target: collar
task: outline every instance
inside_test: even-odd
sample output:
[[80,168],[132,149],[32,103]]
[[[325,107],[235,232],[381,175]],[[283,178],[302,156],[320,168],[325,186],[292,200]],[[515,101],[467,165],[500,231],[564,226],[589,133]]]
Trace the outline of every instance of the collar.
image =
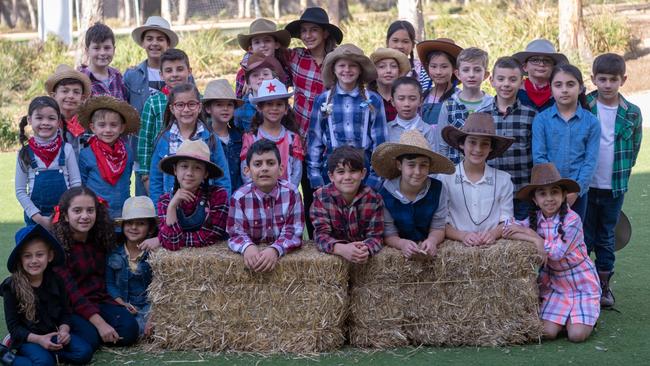
[[356,97],[359,96],[359,88],[357,87],[350,91],[346,91],[342,89],[342,88],[337,81],[336,88],[336,94],[341,95],[348,95],[352,97]]
[[[580,105],[577,105],[577,108],[575,114],[566,122],[569,122],[575,118],[579,119],[583,119],[585,111],[584,110]],[[557,107],[557,103],[555,103],[549,108],[550,110],[551,116],[557,117],[559,119],[564,121],[564,118],[561,116]]]
[[253,193],[257,196],[258,199],[263,200],[268,197],[269,198],[273,199],[275,201],[279,200],[281,191],[281,184],[279,178],[278,181],[272,191],[268,193],[264,192],[255,185],[253,181],[252,185],[252,189]]
[[545,217],[541,210],[537,210],[537,218],[538,226],[539,228],[539,223],[544,222],[549,222],[554,224],[558,224],[559,222],[559,212],[552,216],[548,218]]
[[365,196],[371,188],[362,183],[352,201],[348,204],[343,197],[340,191],[335,187],[334,183],[329,183],[325,188],[325,192],[329,195],[334,198],[334,200],[341,204],[342,207],[351,206],[355,205],[355,203]]
[[506,108],[506,110],[505,114],[501,113],[498,106],[498,96],[494,96],[493,107],[493,111],[498,115],[502,115],[507,116],[512,114],[512,113],[520,108],[520,103],[518,98],[515,98],[515,99],[514,103]]
[[463,161],[456,165],[456,183],[458,184],[463,183],[467,183],[473,185],[478,185],[482,184],[493,185],[494,183],[494,178],[496,174],[496,169],[491,167],[486,164],[484,170],[483,175],[477,182],[473,182],[468,179],[464,169]]
[[[598,94],[598,90],[595,90],[590,93],[587,96],[589,106],[592,111],[596,108],[598,100],[597,101]],[[629,110],[629,106],[627,101],[620,92],[618,95],[619,99],[619,105],[618,103],[619,108],[621,108],[625,111]]]
[[427,179],[424,188],[420,190],[413,201],[410,200],[405,196],[401,193],[400,188],[401,177],[398,177],[385,181],[384,186],[389,193],[390,193],[402,203],[405,204],[414,203],[418,201],[423,198],[427,194],[431,184],[431,178]]
[[399,117],[399,115],[396,116],[395,120],[392,121],[388,123],[391,127],[395,127],[397,126],[401,127],[406,130],[413,130],[418,128],[421,120],[420,116],[416,114],[417,115],[413,118],[409,120],[405,120]]
[[[176,121],[174,121],[171,126],[169,132],[170,140],[179,141],[185,141],[181,135]],[[197,123],[197,127],[195,132],[190,139],[193,140],[199,137],[203,136],[205,130],[204,125],[202,121],[198,120]]]
[[264,138],[265,139],[270,140],[276,142],[281,140],[286,136],[287,132],[286,128],[283,126],[281,126],[281,130],[279,135],[277,136],[273,136],[271,135],[260,126],[258,129],[258,135]]
[[44,145],[48,144],[52,142],[57,138],[59,137],[59,133],[57,131],[51,138],[47,139],[43,139],[35,135],[33,137],[35,141],[38,145]]

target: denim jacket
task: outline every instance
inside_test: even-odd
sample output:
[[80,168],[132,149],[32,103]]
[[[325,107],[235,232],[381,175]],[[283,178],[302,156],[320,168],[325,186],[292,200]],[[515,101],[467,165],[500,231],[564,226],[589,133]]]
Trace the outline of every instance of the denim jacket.
[[147,305],[147,289],[152,279],[152,270],[148,262],[148,252],[144,252],[139,262],[135,273],[130,271],[125,245],[121,245],[107,257],[106,274],[106,286],[108,294],[114,299],[119,297],[124,301],[140,308]]
[[[226,155],[228,160],[231,188],[233,192],[243,185],[240,168],[240,155],[242,147],[242,134],[240,130],[234,127],[229,129],[229,140],[228,144],[225,144],[219,140]],[[215,137],[218,138],[215,133]]]

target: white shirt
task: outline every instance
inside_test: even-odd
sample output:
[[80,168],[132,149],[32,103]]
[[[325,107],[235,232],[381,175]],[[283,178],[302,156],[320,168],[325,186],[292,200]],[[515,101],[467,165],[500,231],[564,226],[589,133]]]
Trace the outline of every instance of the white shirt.
[[615,124],[618,106],[611,107],[597,102],[597,115],[601,125],[601,132],[599,154],[597,165],[591,182],[590,187],[605,189],[611,189],[611,187],[614,159],[615,129]]
[[430,145],[431,149],[435,149],[435,136],[433,128],[436,126],[429,125],[424,122],[418,114],[412,120],[404,120],[398,116],[397,116],[395,120],[388,122],[388,133],[386,142],[398,142],[403,133],[410,130],[417,130],[424,136]]

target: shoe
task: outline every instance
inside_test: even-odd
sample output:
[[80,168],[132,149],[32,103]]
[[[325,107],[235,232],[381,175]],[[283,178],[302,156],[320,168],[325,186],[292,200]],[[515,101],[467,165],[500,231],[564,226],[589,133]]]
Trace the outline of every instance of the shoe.
[[0,343],[1,344],[8,348],[11,348],[12,340],[10,334],[7,334],[2,340]]
[[612,308],[615,303],[615,298],[611,290],[609,285],[610,279],[614,273],[613,271],[600,271],[598,272],[602,293],[600,303],[602,308]]

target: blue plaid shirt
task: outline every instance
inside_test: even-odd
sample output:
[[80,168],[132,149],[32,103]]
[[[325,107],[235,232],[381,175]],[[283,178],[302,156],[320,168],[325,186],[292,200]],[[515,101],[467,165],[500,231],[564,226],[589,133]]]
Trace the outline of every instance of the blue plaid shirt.
[[251,123],[253,117],[257,111],[256,107],[250,102],[250,94],[246,94],[242,99],[244,102],[240,107],[235,110],[234,115],[234,126],[243,132],[249,131]]

